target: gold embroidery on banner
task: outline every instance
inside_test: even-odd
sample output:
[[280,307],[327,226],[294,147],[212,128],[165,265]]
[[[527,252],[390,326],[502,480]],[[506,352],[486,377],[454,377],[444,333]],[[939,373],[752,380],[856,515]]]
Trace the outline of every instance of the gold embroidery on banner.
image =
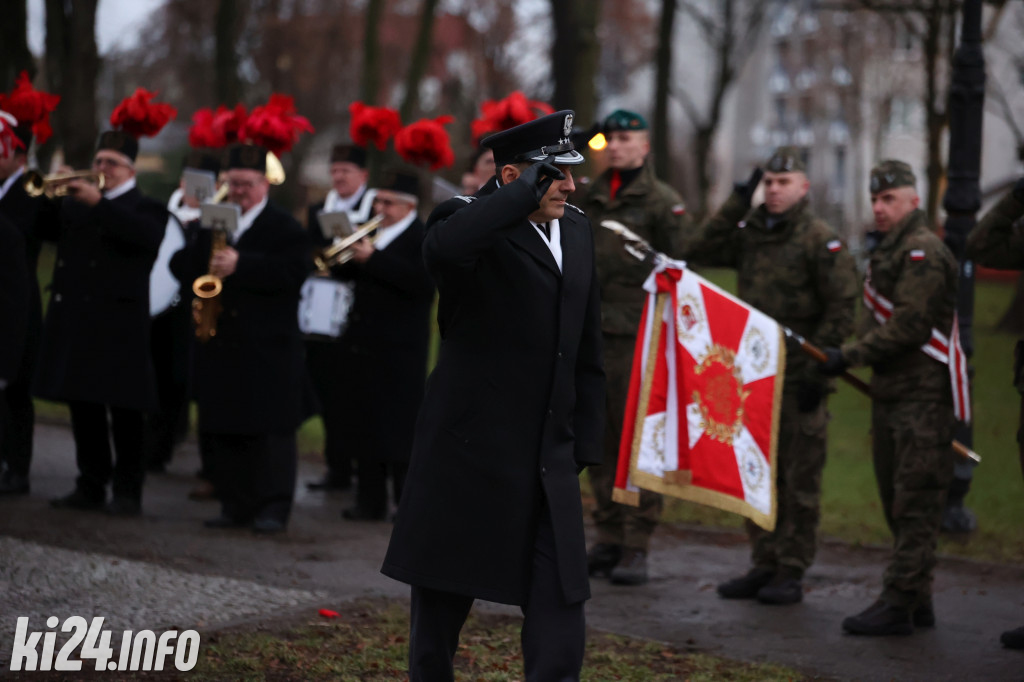
[[701,413],[701,429],[713,439],[730,446],[743,428],[743,421],[746,399],[750,394],[750,390],[744,390],[740,370],[735,364],[736,351],[714,343],[708,353],[694,369],[696,375],[707,375],[706,386],[703,392],[696,390],[691,394]]
[[760,329],[754,326],[750,326],[744,339],[744,343],[747,352],[751,358],[751,365],[756,371],[759,374],[764,372],[768,365],[769,359],[769,352],[766,341],[763,334]]

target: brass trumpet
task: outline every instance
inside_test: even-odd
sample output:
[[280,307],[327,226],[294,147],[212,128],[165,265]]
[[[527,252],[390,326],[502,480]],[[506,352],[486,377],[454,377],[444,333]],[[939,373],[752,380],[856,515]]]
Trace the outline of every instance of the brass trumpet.
[[23,187],[27,194],[32,197],[46,196],[50,198],[61,197],[68,195],[68,185],[74,180],[84,180],[95,185],[102,190],[104,186],[104,176],[99,171],[85,170],[51,174],[44,176],[36,171],[26,171]]
[[314,257],[314,262],[318,270],[322,272],[328,271],[330,267],[348,262],[353,256],[351,249],[353,245],[368,235],[379,227],[384,218],[383,214],[378,214],[347,237],[323,250],[318,256]]

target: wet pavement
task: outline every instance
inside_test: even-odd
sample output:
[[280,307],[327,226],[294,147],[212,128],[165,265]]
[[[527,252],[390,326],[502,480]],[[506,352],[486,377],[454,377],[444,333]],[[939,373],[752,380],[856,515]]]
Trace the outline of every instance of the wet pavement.
[[[344,602],[365,597],[408,597],[408,588],[378,574],[391,524],[343,521],[339,511],[352,503],[351,493],[308,493],[304,483],[321,475],[321,466],[302,461],[294,514],[286,535],[259,537],[247,530],[207,530],[200,522],[217,515],[217,503],[188,501],[198,463],[193,441],[181,447],[167,473],[148,477],[141,519],[112,518],[98,513],[50,509],[47,499],[67,492],[74,486],[74,450],[69,430],[59,425],[38,425],[31,495],[0,500],[0,674],[7,666],[17,616],[31,616],[33,624],[48,615],[108,617],[112,629],[212,628],[268,616],[340,607]],[[661,527],[656,533],[650,561],[651,581],[642,587],[617,587],[595,579],[586,617],[591,627],[744,660],[781,663],[814,675],[853,680],[1024,680],[1024,652],[1002,649],[998,633],[1024,624],[1024,568],[942,558],[934,587],[938,627],[901,638],[860,638],[842,635],[841,619],[866,608],[877,595],[887,552],[826,543],[805,581],[807,593],[803,604],[781,607],[721,600],[713,590],[718,581],[745,571],[748,551],[738,534]],[[478,603],[478,608],[515,614],[518,610]]]

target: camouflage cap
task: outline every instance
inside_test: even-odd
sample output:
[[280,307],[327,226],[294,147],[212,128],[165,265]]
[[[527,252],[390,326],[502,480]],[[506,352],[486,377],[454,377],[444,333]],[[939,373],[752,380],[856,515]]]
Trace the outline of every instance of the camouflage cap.
[[619,109],[612,112],[605,120],[603,126],[603,132],[607,133],[622,130],[628,131],[637,130],[648,130],[648,123],[641,115],[635,112],[623,109]]
[[784,146],[776,149],[768,161],[765,168],[767,172],[775,173],[796,172],[806,173],[806,167],[801,150],[797,147],[793,146]]
[[916,178],[910,166],[904,162],[890,159],[879,162],[870,172],[870,192],[874,194],[890,189],[907,186],[916,187]]

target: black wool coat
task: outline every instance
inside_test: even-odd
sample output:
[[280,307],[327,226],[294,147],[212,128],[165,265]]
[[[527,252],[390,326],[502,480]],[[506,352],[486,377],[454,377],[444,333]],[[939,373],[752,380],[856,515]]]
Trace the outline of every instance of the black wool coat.
[[339,395],[341,417],[334,426],[345,435],[346,448],[351,455],[389,462],[407,462],[410,457],[416,418],[424,392],[430,328],[430,317],[434,288],[423,261],[424,224],[417,218],[405,231],[383,249],[377,249],[365,263],[350,262],[335,269],[335,277],[354,284],[354,298],[346,329],[335,347],[338,355],[338,374],[333,378],[346,389]]
[[[10,384],[17,378],[24,353],[30,310],[30,296],[28,282],[28,269],[23,238],[16,226],[0,214],[0,318],[3,330],[0,334],[0,381]],[[0,424],[0,435],[4,428]]]
[[578,469],[602,460],[604,384],[601,355],[600,305],[590,224],[576,208],[567,206],[560,222],[563,265],[561,274],[549,250],[526,217],[538,207],[532,189],[519,180],[494,191],[492,182],[473,199],[457,197],[437,207],[428,222],[423,255],[439,290],[440,354],[419,415],[412,458],[382,573],[409,584],[510,604],[523,604],[528,593],[538,516],[548,507],[553,525],[563,595],[570,604],[590,597]]
[[[284,434],[295,430],[311,412],[302,341],[298,326],[298,303],[301,286],[309,269],[308,244],[302,227],[291,215],[269,202],[233,247],[240,253],[235,272],[224,279],[220,299],[223,309],[218,319],[216,335],[208,341],[195,344],[192,381],[198,406],[199,430],[206,433],[243,435]],[[213,233],[194,222],[187,225],[187,246],[171,258],[170,269],[189,293],[195,277],[208,272]]]
[[58,401],[85,401],[150,412],[159,409],[150,348],[149,278],[167,223],[166,207],[133,189],[113,199],[104,198],[93,208],[66,198],[61,207],[62,218],[49,304],[44,324],[34,390],[37,397]]

